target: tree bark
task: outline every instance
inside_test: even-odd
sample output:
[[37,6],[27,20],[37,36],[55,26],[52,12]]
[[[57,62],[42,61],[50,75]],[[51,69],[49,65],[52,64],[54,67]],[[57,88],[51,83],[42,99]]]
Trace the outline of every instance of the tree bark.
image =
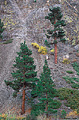
[[[48,101],[46,101],[46,113],[47,111],[48,109]],[[47,112],[46,114],[46,120],[48,118],[48,114]],[[47,91],[46,93],[46,99],[47,97]]]
[[[54,57],[55,61],[55,64],[57,64],[57,43],[55,43],[54,45],[55,55],[55,59]],[[56,24],[56,20],[55,18],[54,24]],[[54,37],[55,42],[56,41],[56,37]],[[56,32],[57,31],[53,32],[56,33]]]
[[57,44],[55,44],[55,64],[57,64]]
[[23,89],[22,98],[22,114],[26,113],[25,112],[25,85],[23,85]]

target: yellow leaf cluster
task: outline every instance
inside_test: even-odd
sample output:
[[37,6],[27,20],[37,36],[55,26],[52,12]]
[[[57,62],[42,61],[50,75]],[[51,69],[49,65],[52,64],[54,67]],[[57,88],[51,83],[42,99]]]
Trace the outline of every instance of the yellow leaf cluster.
[[5,1],[4,4],[7,5],[7,1]]
[[62,62],[65,64],[69,64],[70,62],[71,61],[67,58],[64,58]]
[[40,46],[36,43],[31,43],[32,46],[36,48],[37,48],[39,53],[45,55],[47,54],[47,50],[46,47],[42,46]]
[[78,111],[70,111],[72,112],[68,112],[70,113],[66,115],[66,117],[70,117],[71,116],[76,117],[78,115],[77,112]]
[[40,46],[36,43],[31,43],[32,46],[38,49],[39,49]]
[[54,51],[54,49],[50,50],[51,53],[55,52]]
[[1,116],[0,114],[0,117],[5,118],[8,116],[6,114],[2,114]]
[[39,53],[45,55],[47,54],[47,50],[46,47],[40,46],[38,50]]

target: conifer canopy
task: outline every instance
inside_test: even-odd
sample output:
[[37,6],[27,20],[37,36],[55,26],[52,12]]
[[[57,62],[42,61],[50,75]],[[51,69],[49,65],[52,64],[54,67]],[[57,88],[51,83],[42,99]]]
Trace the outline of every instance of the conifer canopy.
[[37,93],[38,97],[38,101],[40,101],[38,103],[33,105],[34,108],[34,105],[36,109],[33,109],[33,114],[40,113],[37,111],[41,111],[41,113],[44,112],[42,113],[46,113],[47,118],[50,113],[54,113],[58,111],[56,109],[60,107],[61,103],[59,101],[55,100],[52,99],[56,96],[57,93],[55,88],[54,87],[55,85],[51,77],[51,73],[49,68],[48,65],[47,61],[45,58],[45,63],[43,67],[43,71],[40,76],[40,79],[37,84],[34,90],[33,92],[32,90],[32,94],[36,95]]
[[32,55],[32,51],[30,50],[29,49],[25,43],[25,40],[24,43],[21,43],[20,52],[17,52],[17,55],[19,56],[16,57],[15,64],[13,64],[14,71],[11,73],[13,78],[13,81],[7,81],[5,80],[6,85],[8,85],[14,89],[16,91],[14,92],[16,93],[12,94],[16,96],[17,92],[19,92],[20,89],[24,87],[23,86],[24,84],[25,88],[30,87],[35,87],[33,86],[37,83],[34,82],[38,81],[37,77],[36,79],[37,73],[38,72],[34,71],[36,67],[36,65],[34,65],[34,62],[32,57],[29,56]]
[[4,30],[3,25],[4,27],[3,21],[2,23],[0,18],[0,38],[2,38],[2,34]]

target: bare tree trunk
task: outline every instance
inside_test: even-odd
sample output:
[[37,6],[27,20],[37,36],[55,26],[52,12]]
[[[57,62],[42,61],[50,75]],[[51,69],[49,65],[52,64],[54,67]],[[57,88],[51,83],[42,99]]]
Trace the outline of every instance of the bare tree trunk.
[[25,112],[25,84],[23,87],[22,100],[22,114],[26,113]]
[[[55,55],[55,59],[54,57],[55,61],[55,64],[57,64],[57,43],[55,43],[54,45]],[[55,19],[54,24],[56,24],[56,20]],[[56,42],[56,37],[54,39]],[[56,33],[56,31],[53,32]]]
[[[48,102],[46,100],[46,111],[48,111]],[[46,120],[48,117],[48,113],[46,113]],[[47,91],[46,93],[46,99],[47,97]]]
[[55,44],[55,64],[57,64],[57,44]]

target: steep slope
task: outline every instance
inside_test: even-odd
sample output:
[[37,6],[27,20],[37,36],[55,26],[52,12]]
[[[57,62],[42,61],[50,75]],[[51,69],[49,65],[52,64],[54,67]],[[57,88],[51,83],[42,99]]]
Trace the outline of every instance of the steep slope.
[[[12,9],[13,13],[13,15],[11,11],[9,14],[12,15],[14,21],[16,21],[16,25],[14,26],[11,25],[9,28],[7,25],[6,29],[11,35],[12,39],[13,37],[13,42],[9,44],[6,45],[2,44],[0,46],[0,58],[1,56],[0,65],[0,113],[1,113],[10,109],[10,111],[13,107],[17,108],[21,108],[20,103],[19,97],[18,97],[15,99],[12,98],[12,94],[13,90],[6,86],[4,82],[5,78],[6,80],[10,80],[12,79],[11,75],[12,67],[14,60],[16,56],[16,52],[19,51],[20,43],[24,41],[25,40],[28,46],[32,51],[33,52],[32,56],[34,59],[36,65],[37,65],[36,69],[38,73],[38,78],[43,68],[45,57],[47,56],[38,54],[37,50],[31,46],[32,41],[33,42],[37,42],[40,45],[44,45],[44,41],[46,38],[45,34],[43,31],[43,29],[47,29],[46,30],[51,27],[50,22],[46,20],[45,22],[45,16],[48,14],[49,10],[49,5],[53,5],[56,4],[61,3],[62,7],[63,15],[64,13],[64,18],[66,18],[66,22],[68,23],[66,28],[66,35],[73,43],[73,40],[72,35],[78,37],[78,33],[79,33],[77,29],[78,21],[78,9],[77,7],[75,12],[73,6],[72,9],[68,7],[68,10],[66,10],[68,3],[62,0],[63,1],[50,0],[48,3],[47,0],[41,0],[43,1],[38,0],[35,4],[33,0],[23,0],[18,1],[12,0],[8,0],[8,2],[5,8],[4,9],[4,15],[3,13],[1,14],[7,17],[7,12],[8,6],[12,8],[9,8],[10,12]],[[75,51],[73,54],[73,47],[70,46],[72,45],[68,45],[60,44],[59,42],[58,47],[59,52],[58,55],[58,63],[56,66],[54,63],[54,56],[49,54],[48,53],[49,58],[48,61],[49,67],[51,70],[52,80],[53,78],[56,85],[56,88],[65,87],[71,88],[62,78],[62,76],[67,75],[66,70],[73,70],[74,72],[74,74],[70,76],[74,77],[75,75],[78,77],[72,67],[70,63],[69,65],[62,64],[62,59],[64,54],[70,54],[70,60],[77,59],[78,61],[78,57],[75,55]],[[76,21],[74,16],[74,18],[72,18],[73,24],[72,24],[70,16],[71,14],[70,15],[71,10],[76,16]],[[69,30],[69,27],[72,27],[73,26],[72,30],[71,28]],[[77,39],[77,43],[78,41],[78,39],[76,38],[73,39]],[[72,0],[71,3],[73,3]],[[74,31],[75,29],[76,31],[76,32]],[[64,10],[65,8],[65,12]],[[69,9],[69,13],[68,11]],[[69,14],[69,18],[68,16]],[[13,27],[13,31],[12,29]]]

